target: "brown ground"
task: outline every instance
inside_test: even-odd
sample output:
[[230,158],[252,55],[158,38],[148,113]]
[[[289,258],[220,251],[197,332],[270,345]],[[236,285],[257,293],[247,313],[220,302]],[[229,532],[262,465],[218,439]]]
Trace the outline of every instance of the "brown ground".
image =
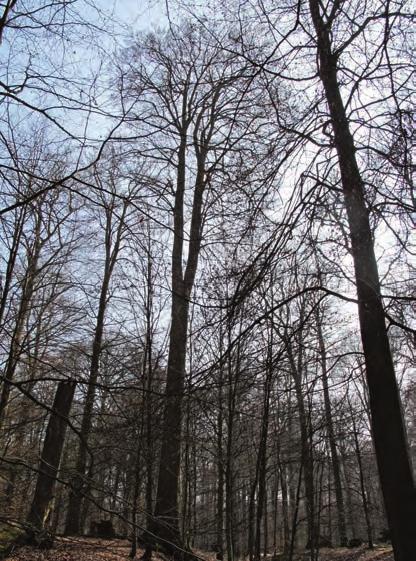
[[[90,538],[69,538],[57,538],[54,548],[46,551],[41,551],[31,547],[23,547],[18,549],[8,557],[8,561],[127,561],[130,548],[129,542],[125,540],[106,540]],[[322,549],[319,561],[394,561],[391,547],[377,547],[372,552],[363,547],[354,549]],[[202,554],[207,561],[215,561],[215,556],[206,554]],[[154,561],[167,561],[160,558],[153,555]],[[137,559],[144,553],[139,549]]]
[[366,549],[368,548],[363,547],[351,549],[347,548],[327,549],[322,549],[320,557],[320,561],[394,561],[392,547],[378,546],[371,550]]
[[68,537],[56,539],[53,549],[41,551],[32,547],[23,547],[19,548],[6,559],[9,561],[127,561],[130,548],[130,543],[126,540],[103,540],[101,539]]

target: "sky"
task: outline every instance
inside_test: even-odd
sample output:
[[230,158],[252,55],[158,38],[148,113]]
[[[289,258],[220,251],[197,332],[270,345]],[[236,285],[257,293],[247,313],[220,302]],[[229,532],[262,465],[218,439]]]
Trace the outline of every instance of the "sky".
[[[162,26],[167,23],[166,8],[166,4],[165,0],[112,0],[112,8],[119,19],[137,29],[149,29],[155,27]],[[99,0],[109,11],[109,2],[105,0]]]

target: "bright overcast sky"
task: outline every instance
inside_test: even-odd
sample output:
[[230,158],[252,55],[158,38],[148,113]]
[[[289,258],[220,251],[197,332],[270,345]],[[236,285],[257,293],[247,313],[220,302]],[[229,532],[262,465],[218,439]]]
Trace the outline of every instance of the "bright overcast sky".
[[[166,4],[164,0],[112,0],[112,5],[115,13],[119,19],[137,29],[157,27],[167,23],[166,10]],[[110,6],[110,2],[102,0],[101,1],[108,11]]]

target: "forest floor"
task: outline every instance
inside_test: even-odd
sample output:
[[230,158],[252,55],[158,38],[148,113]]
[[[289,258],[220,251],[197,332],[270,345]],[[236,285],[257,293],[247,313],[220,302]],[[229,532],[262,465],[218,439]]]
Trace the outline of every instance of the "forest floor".
[[[18,549],[8,557],[8,561],[127,561],[130,548],[128,540],[107,540],[91,538],[69,538],[57,538],[53,549],[41,551],[32,547],[22,547]],[[377,547],[372,551],[362,547],[353,549],[342,548],[321,550],[320,561],[394,561],[391,547]],[[208,561],[215,561],[215,554],[197,552]],[[154,561],[165,561],[167,560],[153,555]],[[137,560],[143,552],[138,550]]]

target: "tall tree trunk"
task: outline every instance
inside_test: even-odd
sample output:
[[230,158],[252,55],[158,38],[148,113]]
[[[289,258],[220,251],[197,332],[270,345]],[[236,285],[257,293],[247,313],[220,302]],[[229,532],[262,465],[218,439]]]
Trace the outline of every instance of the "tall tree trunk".
[[[149,223],[147,225],[147,244],[146,291],[145,315],[146,317],[146,338],[144,363],[148,365],[144,372],[144,389],[146,397],[144,409],[144,430],[146,483],[145,492],[146,524],[146,530],[151,528],[153,512],[153,462],[154,458],[153,431],[154,403],[152,394],[154,365],[153,364],[153,301],[154,292],[153,277],[153,256],[151,250],[151,229]],[[150,543],[146,538],[146,534],[144,534],[145,548],[143,559],[150,560],[152,551]]]
[[75,388],[75,382],[69,381],[61,381],[58,385],[45,436],[35,491],[30,510],[26,521],[36,530],[43,529],[48,515],[53,495],[67,428],[67,421],[73,399]]
[[82,532],[81,523],[81,512],[83,495],[86,493],[87,484],[86,480],[88,441],[90,434],[92,423],[92,417],[98,376],[104,326],[104,320],[107,298],[108,283],[106,278],[101,290],[101,295],[92,350],[87,392],[82,418],[80,433],[81,438],[78,451],[75,469],[75,475],[72,481],[72,488],[69,497],[69,501],[65,527],[65,535],[77,535]]
[[0,430],[3,425],[9,400],[13,380],[22,350],[22,342],[24,338],[24,327],[30,312],[30,308],[35,286],[35,282],[40,254],[42,245],[41,240],[41,215],[39,210],[36,219],[33,242],[28,257],[27,266],[23,282],[22,293],[14,328],[11,339],[9,354],[4,373],[4,379],[2,389],[0,396]]
[[0,286],[0,328],[3,328],[3,320],[9,293],[10,291],[17,256],[20,245],[26,213],[26,207],[17,210],[17,216],[15,220],[12,242],[9,251],[6,269],[4,277]]
[[329,542],[330,540],[331,544],[333,539],[332,528],[332,501],[331,472],[331,465],[328,465],[327,480],[327,498],[328,520],[328,532],[327,530]]
[[310,10],[317,37],[317,48],[319,60],[319,73],[326,95],[333,129],[350,231],[350,237],[358,299],[358,307],[361,335],[366,367],[366,377],[369,390],[372,428],[381,485],[396,561],[410,561],[416,550],[416,534],[414,525],[416,518],[416,495],[399,393],[386,327],[378,271],[368,213],[364,197],[364,185],[356,158],[356,148],[341,95],[338,77],[338,55],[333,52],[331,40],[331,22],[324,21],[319,0],[309,0]]
[[298,516],[300,500],[301,491],[302,483],[303,461],[303,457],[301,457],[301,464],[299,468],[297,484],[295,496],[293,505],[292,520],[291,536],[290,545],[288,556],[289,561],[293,560],[296,542],[296,537],[298,525]]
[[165,394],[165,405],[163,427],[162,444],[155,511],[155,516],[151,529],[163,546],[172,553],[178,552],[174,546],[182,544],[179,528],[178,497],[182,415],[182,406],[184,386],[188,313],[188,300],[181,295],[173,293],[172,298],[172,318],[168,364],[167,383]]
[[[148,225],[148,239],[149,245],[147,249],[146,284],[146,292],[145,309],[146,323],[145,346],[143,356],[142,370],[143,392],[146,397],[145,402],[142,407],[142,411],[140,427],[140,436],[137,444],[135,474],[135,482],[132,512],[132,543],[129,556],[134,559],[137,551],[137,503],[139,495],[140,471],[140,458],[144,441],[145,457],[146,483],[145,493],[146,515],[146,527],[150,528],[152,516],[152,494],[153,470],[152,437],[153,433],[152,428],[152,417],[153,413],[152,408],[153,402],[152,398],[153,364],[153,347],[152,328],[153,306],[153,287],[152,258],[150,246],[150,229]],[[144,555],[144,559],[150,559],[151,555],[151,549],[146,544]]]
[[[27,507],[27,498],[20,494],[17,498],[17,506],[14,500],[15,490],[21,485],[25,486],[25,481],[20,479],[19,469],[14,469],[9,479],[5,496],[6,501],[10,506],[10,511],[17,510],[18,518],[26,515]],[[25,392],[31,393],[36,383],[36,375],[38,366],[40,342],[42,331],[42,318],[38,317],[35,333],[33,341],[28,338],[28,346],[32,347],[33,351],[27,363],[29,374],[29,380],[25,387]],[[19,420],[14,439],[14,445],[17,455],[23,456],[25,441],[27,437],[27,426],[30,416],[30,409],[26,400],[23,400],[17,413]],[[30,481],[30,475],[26,474],[26,479],[29,484]]]
[[274,478],[274,484],[272,490],[273,517],[272,527],[273,529],[273,556],[277,556],[278,530],[278,525],[279,515],[278,517],[279,509],[279,496],[281,495],[283,502],[283,489],[279,495],[280,490],[279,487],[280,462],[277,458],[277,464],[275,469]]
[[318,308],[316,308],[316,321],[321,362],[322,379],[325,413],[325,419],[330,449],[332,468],[334,476],[334,482],[338,519],[338,524],[339,542],[341,547],[347,546],[347,534],[345,516],[345,510],[342,489],[340,466],[338,453],[336,445],[336,441],[332,413],[331,402],[329,392],[326,348],[323,334],[320,314]]
[[268,348],[267,367],[267,372],[264,387],[263,410],[261,433],[259,446],[257,468],[256,468],[258,483],[257,507],[255,533],[254,550],[254,560],[259,561],[261,557],[261,526],[266,498],[267,451],[267,444],[269,421],[270,397],[273,377],[272,356],[272,350],[273,340],[271,334]]
[[[192,449],[191,440],[191,421],[190,400],[189,395],[186,399],[186,408],[185,423],[183,456],[184,458],[181,482],[182,505],[181,512],[182,517],[181,524],[181,534],[185,545],[188,549],[189,547],[191,532],[191,527],[189,524],[189,514],[191,502],[191,459],[190,457]],[[187,392],[190,392],[190,386],[188,386]]]
[[[240,340],[237,344],[235,364],[233,364],[231,351],[227,353],[228,358],[227,363],[227,411],[226,424],[227,432],[225,460],[225,527],[226,539],[227,561],[234,561],[235,555],[235,512],[236,508],[235,503],[235,485],[234,481],[235,477],[234,459],[235,449],[235,429],[236,411],[237,393],[240,377]],[[231,319],[227,317],[227,348],[231,349],[232,333]]]
[[131,523],[131,548],[128,556],[132,559],[136,558],[137,549],[137,518],[138,500],[140,495],[141,479],[141,468],[142,434],[137,434],[136,438],[137,440],[137,447],[134,456],[134,466],[133,489]]
[[358,434],[354,417],[352,412],[353,431],[354,441],[358,467],[359,472],[360,486],[362,501],[366,524],[367,535],[368,545],[371,550],[373,547],[373,532],[370,514],[369,503],[368,498],[367,491],[365,487],[364,475],[361,452],[358,438]]
[[[315,496],[313,469],[313,459],[309,434],[308,417],[306,411],[302,387],[302,363],[300,358],[299,365],[296,364],[292,349],[289,341],[288,346],[288,353],[292,374],[294,380],[295,390],[299,415],[299,419],[301,442],[301,460],[304,472],[305,499],[306,507],[306,513],[308,529],[308,542],[312,557],[314,556],[315,546],[317,538],[316,521]],[[300,347],[299,352],[303,353]]]
[[125,224],[125,218],[129,202],[124,202],[118,221],[118,225],[114,229],[114,219],[116,214],[113,199],[110,205],[105,209],[106,215],[105,240],[105,259],[103,277],[101,287],[93,341],[87,392],[81,423],[80,440],[76,462],[75,473],[72,482],[65,527],[65,535],[77,535],[83,531],[81,511],[83,495],[85,495],[88,488],[87,466],[88,442],[92,426],[93,410],[96,392],[96,386],[99,374],[100,360],[104,330],[105,315],[108,302],[108,292],[113,271],[118,257]]
[[[218,559],[222,560],[224,551],[224,470],[223,437],[223,380],[224,374],[223,369],[223,365],[221,362],[219,373],[218,405],[217,428],[217,501],[216,516],[217,520],[216,529],[216,542]],[[222,356],[222,334],[220,334],[220,342],[219,355]]]
[[290,537],[289,514],[288,494],[287,477],[287,468],[285,464],[281,461],[279,453],[278,460],[279,470],[281,491],[282,497],[282,514],[283,536],[283,551],[285,555],[289,551],[290,543]]
[[[54,501],[53,512],[53,516],[51,522],[51,532],[55,535],[59,531],[61,515],[64,509],[65,505],[65,484],[59,482]],[[66,441],[61,455],[61,459],[60,466],[66,467],[70,451],[70,447]]]
[[268,497],[268,490],[267,485],[265,485],[264,500],[264,504],[263,527],[263,557],[265,558],[267,555],[269,544],[269,520]]
[[179,488],[182,418],[189,310],[189,300],[193,287],[200,253],[202,229],[202,206],[205,187],[205,163],[207,151],[203,146],[195,147],[198,163],[193,196],[188,256],[185,270],[183,270],[184,247],[184,204],[186,169],[187,131],[186,112],[187,94],[185,90],[183,97],[183,120],[178,151],[177,178],[174,211],[174,238],[172,252],[172,287],[171,326],[170,331],[162,441],[155,510],[151,529],[161,547],[171,554],[182,557],[185,552],[179,526],[178,495]]
[[350,534],[353,539],[358,537],[359,531],[358,533],[355,511],[355,505],[353,499],[353,490],[354,488],[348,464],[348,457],[345,445],[341,442],[340,448],[340,452],[342,461],[343,468],[344,482],[344,486],[346,490],[345,497],[346,495],[346,503],[348,515],[348,520],[350,528]]

